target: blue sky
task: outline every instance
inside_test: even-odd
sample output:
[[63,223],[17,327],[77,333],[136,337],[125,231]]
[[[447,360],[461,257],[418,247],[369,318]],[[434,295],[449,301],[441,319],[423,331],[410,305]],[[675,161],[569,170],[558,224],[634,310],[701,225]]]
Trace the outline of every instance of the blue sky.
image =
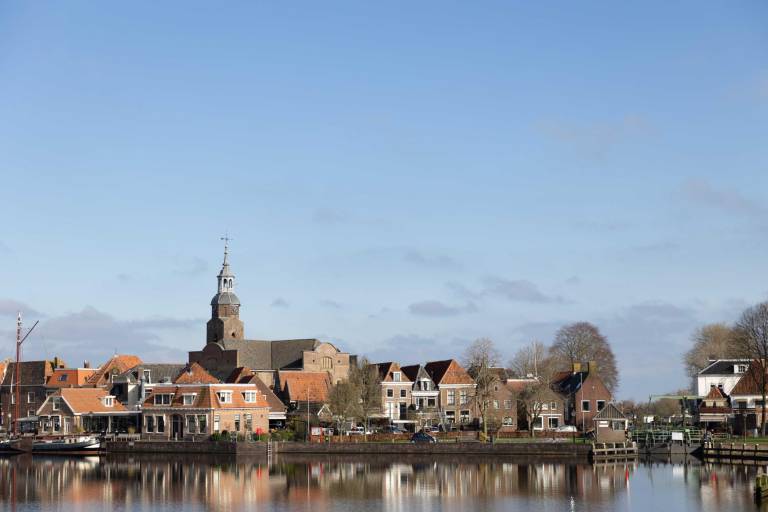
[[492,337],[506,357],[533,338],[549,342],[559,325],[581,319],[597,323],[612,343],[621,371],[619,396],[639,398],[685,385],[681,358],[693,329],[705,322],[734,320],[746,305],[765,299],[768,222],[768,6],[763,2],[645,2],[634,7],[610,2],[559,3],[491,2],[430,2],[152,3],[111,4],[6,2],[0,5],[0,215],[0,317],[7,340],[0,356],[12,354],[13,313],[20,305],[42,325],[26,350],[26,358],[60,355],[72,364],[133,352],[148,360],[179,360],[202,345],[222,249],[219,237],[228,230],[247,336],[261,339],[319,336],[374,359],[411,362],[459,355],[472,338]]

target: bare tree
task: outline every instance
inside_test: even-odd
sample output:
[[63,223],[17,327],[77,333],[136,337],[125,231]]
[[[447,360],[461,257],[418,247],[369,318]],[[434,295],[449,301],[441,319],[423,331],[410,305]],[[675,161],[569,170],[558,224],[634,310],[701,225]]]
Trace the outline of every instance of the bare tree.
[[725,323],[715,323],[702,326],[693,333],[692,338],[693,346],[685,353],[684,360],[687,374],[692,380],[696,378],[698,373],[710,363],[710,359],[733,358],[741,356],[741,349],[734,329]]
[[375,365],[371,364],[367,358],[364,357],[359,359],[357,364],[351,368],[349,379],[356,389],[359,394],[359,402],[361,410],[361,415],[365,424],[366,440],[369,424],[369,420],[372,415],[381,412],[382,402],[379,373]]
[[578,322],[563,327],[557,332],[554,342],[549,351],[554,363],[561,369],[567,369],[574,363],[596,361],[600,375],[605,385],[611,392],[615,391],[618,384],[618,374],[615,357],[607,340],[593,324],[586,322]]
[[475,341],[466,349],[463,360],[464,365],[470,375],[474,380],[476,385],[474,393],[473,400],[480,414],[484,434],[487,435],[487,414],[495,394],[495,387],[499,380],[498,373],[492,370],[500,365],[500,355],[492,340],[486,338],[482,338]]
[[534,376],[538,375],[540,366],[545,366],[548,362],[547,347],[539,341],[535,340],[528,345],[518,350],[509,362],[509,367],[512,373],[517,376],[523,378],[529,376]]
[[342,380],[333,386],[330,391],[328,399],[329,407],[336,421],[339,433],[341,433],[342,427],[352,420],[362,416],[362,407],[360,401],[359,387],[349,380]]
[[768,302],[763,302],[745,310],[736,325],[738,343],[742,346],[742,354],[753,360],[747,374],[759,391],[762,400],[761,415],[761,435],[766,436],[766,388],[768,384],[768,373],[765,368],[768,360]]

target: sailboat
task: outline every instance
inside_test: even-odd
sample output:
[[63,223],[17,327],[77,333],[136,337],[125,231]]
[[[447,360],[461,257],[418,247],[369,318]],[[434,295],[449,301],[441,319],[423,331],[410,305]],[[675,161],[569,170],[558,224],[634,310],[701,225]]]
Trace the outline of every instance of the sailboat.
[[14,398],[15,407],[14,414],[13,430],[12,435],[6,439],[0,440],[0,451],[20,452],[29,450],[29,443],[22,443],[22,439],[19,434],[20,398],[21,374],[20,370],[21,352],[21,347],[23,343],[38,323],[37,321],[22,338],[22,315],[19,311],[17,318],[16,357],[14,371],[11,382],[11,394]]

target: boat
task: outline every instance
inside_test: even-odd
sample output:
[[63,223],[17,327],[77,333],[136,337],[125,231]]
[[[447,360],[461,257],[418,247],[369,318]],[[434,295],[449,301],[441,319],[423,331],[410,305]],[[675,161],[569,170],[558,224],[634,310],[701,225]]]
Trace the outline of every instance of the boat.
[[95,437],[91,436],[78,436],[74,437],[67,437],[51,439],[43,439],[35,441],[32,446],[32,452],[72,452],[95,451],[100,449],[101,445],[101,441]]
[[19,452],[23,451],[21,448],[21,443],[19,438],[10,438],[6,439],[0,440],[0,452]]

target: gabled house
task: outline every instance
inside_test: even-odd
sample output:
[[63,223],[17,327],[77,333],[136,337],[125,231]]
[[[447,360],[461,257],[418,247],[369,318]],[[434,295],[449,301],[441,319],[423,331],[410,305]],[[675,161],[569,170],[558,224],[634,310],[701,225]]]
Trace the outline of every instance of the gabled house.
[[553,389],[559,393],[565,401],[567,410],[565,421],[569,424],[577,426],[580,430],[585,431],[592,428],[594,416],[604,408],[612,399],[612,395],[599,376],[596,362],[590,361],[586,366],[579,363],[573,363],[572,370],[558,373],[553,379]]
[[80,368],[54,368],[52,374],[48,377],[47,386],[49,391],[61,388],[74,387],[84,387],[88,379],[95,373],[96,369],[88,367]]
[[142,404],[155,385],[162,384],[171,384],[184,368],[185,364],[141,363],[120,374],[112,379],[111,393],[130,410],[140,410]]
[[37,424],[38,432],[42,434],[68,434],[80,432],[101,433],[126,433],[130,430],[138,431],[140,427],[140,414],[136,411],[130,411],[104,388],[90,388],[61,388],[47,398],[37,411]]
[[718,359],[716,360],[711,360],[709,365],[698,372],[696,380],[696,390],[699,397],[707,396],[713,386],[720,388],[727,397],[745,373],[751,364],[751,359]]
[[269,416],[269,407],[264,396],[254,384],[244,384],[219,383],[215,384],[164,384],[155,386],[142,405],[143,417],[143,437],[147,439],[205,439],[213,433],[224,432],[241,435],[260,434],[268,431]]
[[408,411],[408,418],[414,421],[417,431],[426,426],[437,426],[440,422],[439,397],[439,391],[435,383],[423,365],[417,364],[400,367],[403,374],[412,383],[411,392],[411,397],[412,403]]
[[499,368],[494,370],[497,375],[496,381],[493,386],[493,397],[490,406],[486,412],[488,427],[489,430],[500,430],[512,431],[517,430],[518,389],[511,381],[506,370]]
[[438,406],[440,410],[441,422],[449,424],[460,424],[465,425],[471,423],[474,417],[472,400],[474,395],[475,382],[466,370],[454,359],[440,361],[428,362],[425,366],[426,371],[439,390]]
[[540,431],[553,430],[564,424],[567,413],[566,402],[563,396],[552,387],[544,384],[540,384],[539,378],[535,377],[507,379],[506,386],[517,402],[517,417],[514,429]]
[[381,393],[382,412],[391,423],[398,424],[408,423],[412,421],[407,419],[407,412],[408,408],[411,404],[411,390],[413,383],[401,369],[399,364],[395,362],[386,362],[374,365],[378,373]]
[[731,405],[734,416],[734,430],[738,433],[743,433],[761,427],[761,417],[763,409],[761,383],[762,382],[761,373],[767,371],[762,363],[758,360],[754,360],[750,364],[730,393]]
[[705,397],[699,405],[696,419],[696,423],[703,425],[705,429],[722,428],[727,427],[730,422],[733,418],[733,412],[729,403],[729,399],[723,392],[721,388],[713,384],[710,389],[710,391]]
[[219,379],[213,376],[209,373],[198,363],[190,363],[185,366],[177,375],[173,380],[173,384],[215,384],[220,383]]
[[[59,366],[64,366],[63,362],[56,358],[54,360],[26,361],[19,362],[20,384],[18,388],[20,397],[19,412],[20,430],[33,430],[36,423],[36,412],[44,402],[48,392],[47,383],[55,368]],[[5,373],[0,385],[0,430],[11,431],[15,417],[17,383],[16,382],[16,362],[7,362],[5,369]]]

